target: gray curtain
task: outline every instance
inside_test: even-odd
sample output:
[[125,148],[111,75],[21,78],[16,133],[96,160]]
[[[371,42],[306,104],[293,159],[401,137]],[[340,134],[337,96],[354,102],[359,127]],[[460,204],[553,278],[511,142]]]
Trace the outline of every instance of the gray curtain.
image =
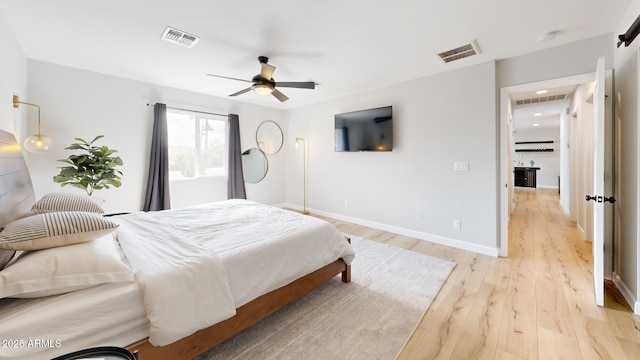
[[229,114],[228,118],[229,122],[229,149],[228,168],[229,172],[228,179],[228,199],[246,199],[241,154],[241,149],[239,123],[239,117],[235,114]]
[[168,140],[167,119],[166,104],[155,103],[154,108],[154,122],[152,138],[151,152],[146,194],[143,209],[145,211],[165,210],[170,208],[169,181],[168,148]]

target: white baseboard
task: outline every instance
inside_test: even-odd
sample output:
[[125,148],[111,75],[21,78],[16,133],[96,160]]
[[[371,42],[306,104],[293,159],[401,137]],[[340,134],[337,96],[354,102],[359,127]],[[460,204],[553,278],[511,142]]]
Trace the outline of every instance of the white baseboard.
[[[586,238],[586,234],[583,228],[578,224],[576,224],[576,227],[580,234],[585,240]],[[590,241],[588,240],[587,240],[585,241]]]
[[[386,224],[348,216],[320,210],[307,208],[307,210],[318,215],[334,219],[348,222],[377,229],[394,233],[448,246],[477,253],[494,257],[499,257],[499,248],[493,248],[444,237]],[[302,210],[301,206],[287,203],[279,206],[298,210]]]
[[635,294],[633,294],[624,282],[616,272],[613,272],[613,281],[614,283],[620,291],[627,302],[635,310],[633,310],[636,315],[640,315],[640,300],[636,298]]

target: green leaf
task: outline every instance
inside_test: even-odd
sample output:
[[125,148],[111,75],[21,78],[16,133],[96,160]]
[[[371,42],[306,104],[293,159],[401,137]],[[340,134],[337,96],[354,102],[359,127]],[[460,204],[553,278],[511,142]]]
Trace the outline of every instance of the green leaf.
[[86,148],[87,147],[81,144],[75,143],[74,143],[64,149],[71,150],[85,150]]
[[89,143],[92,144],[96,141],[104,137],[104,135],[99,135],[95,137],[95,138]]
[[74,165],[76,164],[72,161],[68,159],[61,159],[57,160],[57,161],[65,163],[72,165]]

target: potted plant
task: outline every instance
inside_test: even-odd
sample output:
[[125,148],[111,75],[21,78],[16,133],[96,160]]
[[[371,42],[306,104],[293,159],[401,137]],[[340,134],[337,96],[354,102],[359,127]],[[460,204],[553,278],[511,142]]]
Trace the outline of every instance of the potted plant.
[[71,150],[82,150],[82,153],[71,155],[66,159],[60,159],[59,161],[68,164],[68,166],[60,167],[60,173],[52,178],[54,182],[59,183],[63,186],[68,185],[84,189],[90,197],[94,190],[107,189],[111,186],[116,187],[121,187],[121,178],[122,172],[115,167],[124,165],[122,161],[119,157],[112,155],[118,151],[105,146],[96,146],[92,144],[105,136],[99,135],[89,142],[81,138],[74,138],[78,143],[73,143],[64,149]]

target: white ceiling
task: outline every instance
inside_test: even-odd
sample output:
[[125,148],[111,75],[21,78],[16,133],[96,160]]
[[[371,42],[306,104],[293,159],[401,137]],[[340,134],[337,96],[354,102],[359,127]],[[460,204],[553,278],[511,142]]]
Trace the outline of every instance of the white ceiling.
[[[280,88],[291,99],[282,104],[271,96],[261,96],[252,92],[238,96],[237,100],[281,108],[292,108],[495,59],[503,59],[578,40],[612,32],[632,0],[548,0],[526,1],[500,0],[399,1],[379,0],[242,0],[230,1],[194,0],[0,0],[0,12],[5,16],[27,57],[44,61],[217,96],[225,96],[247,87],[248,83],[205,76],[210,73],[249,80],[259,72],[258,55],[266,55],[277,69],[273,78],[282,81],[314,81],[320,84],[315,90]],[[481,51],[480,55],[447,64],[440,61],[436,54],[467,43],[475,39]],[[167,25],[201,37],[199,43],[191,50],[159,39]],[[539,34],[557,30],[558,36],[550,42],[538,42]]]
[[[542,88],[530,91],[508,94],[512,102],[513,126],[515,131],[539,128],[556,128],[560,132],[560,114],[565,111],[570,105],[571,98],[576,89],[579,84],[550,88]],[[566,96],[563,100],[546,101],[544,97],[556,96],[561,94]],[[521,105],[513,105],[517,100],[531,100],[533,103]],[[544,94],[538,94],[537,91],[546,90]]]
[[563,101],[557,101],[540,104],[524,105],[513,108],[513,128],[517,131],[538,128],[556,128],[559,132],[560,126],[560,114],[566,110],[569,106],[569,100],[565,100]]

